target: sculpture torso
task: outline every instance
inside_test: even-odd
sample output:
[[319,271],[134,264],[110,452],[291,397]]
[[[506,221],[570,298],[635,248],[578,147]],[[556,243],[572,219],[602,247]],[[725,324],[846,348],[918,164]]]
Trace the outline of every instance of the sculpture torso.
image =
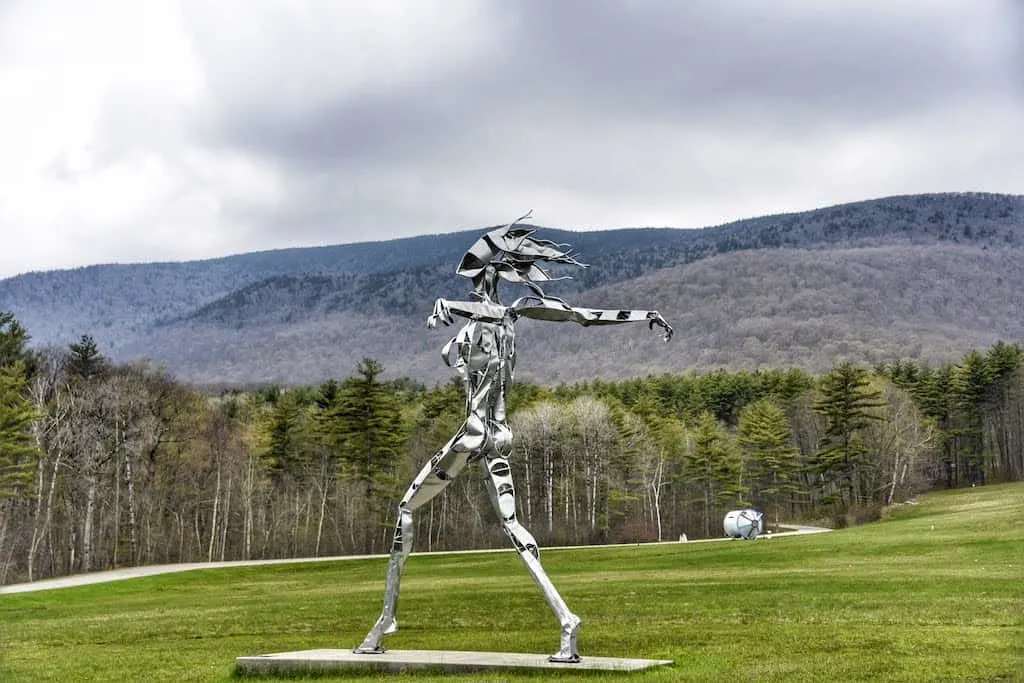
[[442,354],[444,362],[458,371],[466,394],[468,419],[465,427],[469,435],[479,437],[482,451],[488,443],[499,452],[506,451],[505,442],[512,440],[506,424],[507,397],[512,383],[515,361],[515,335],[513,315],[510,308],[501,322],[470,320],[444,348]]

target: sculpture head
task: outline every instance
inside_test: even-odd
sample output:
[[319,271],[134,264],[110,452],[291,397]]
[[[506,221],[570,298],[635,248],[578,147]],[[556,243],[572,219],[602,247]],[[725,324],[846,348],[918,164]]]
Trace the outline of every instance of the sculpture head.
[[535,228],[516,227],[519,222],[531,216],[529,212],[508,225],[489,232],[476,241],[465,254],[456,271],[460,275],[471,278],[474,284],[474,294],[485,300],[497,302],[497,287],[500,280],[527,285],[536,295],[545,296],[538,283],[566,279],[562,277],[555,278],[539,266],[538,262],[558,263],[583,267],[588,265],[576,260],[566,245],[534,238]]

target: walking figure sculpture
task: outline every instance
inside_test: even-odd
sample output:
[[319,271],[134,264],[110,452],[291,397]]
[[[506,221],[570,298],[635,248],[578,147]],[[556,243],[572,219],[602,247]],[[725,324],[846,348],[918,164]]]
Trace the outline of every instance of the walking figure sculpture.
[[[472,245],[455,272],[473,280],[472,302],[437,299],[427,327],[453,324],[455,315],[469,320],[441,351],[444,362],[460,374],[466,395],[467,418],[456,434],[436,453],[415,478],[400,502],[387,571],[383,611],[355,653],[383,653],[382,637],[398,630],[396,615],[400,578],[413,541],[413,513],[439,494],[470,463],[480,461],[491,500],[501,520],[501,524],[561,625],[560,649],[550,658],[551,662],[578,663],[577,633],[582,621],[568,607],[542,568],[536,539],[517,521],[515,495],[509,460],[512,449],[512,434],[505,418],[515,361],[515,322],[520,318],[577,323],[583,326],[608,325],[647,321],[652,329],[657,324],[668,342],[674,330],[657,311],[607,310],[572,307],[560,298],[547,296],[538,283],[554,280],[538,263],[547,262],[584,267],[564,245],[533,238],[534,230],[517,226],[529,213],[506,226],[487,233]],[[527,286],[532,292],[508,305],[500,304],[497,285],[502,280]]]

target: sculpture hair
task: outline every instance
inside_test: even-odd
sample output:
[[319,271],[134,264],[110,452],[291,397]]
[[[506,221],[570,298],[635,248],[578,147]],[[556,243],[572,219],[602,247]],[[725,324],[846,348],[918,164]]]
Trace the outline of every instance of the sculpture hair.
[[509,282],[527,285],[536,295],[545,296],[538,283],[565,279],[569,276],[555,278],[539,266],[538,262],[560,263],[584,268],[589,266],[577,260],[568,245],[534,238],[535,228],[515,227],[523,220],[531,217],[532,210],[507,225],[487,233],[477,240],[466,253],[456,270],[458,274],[472,279],[476,293],[482,295],[487,286],[489,266],[493,275]]

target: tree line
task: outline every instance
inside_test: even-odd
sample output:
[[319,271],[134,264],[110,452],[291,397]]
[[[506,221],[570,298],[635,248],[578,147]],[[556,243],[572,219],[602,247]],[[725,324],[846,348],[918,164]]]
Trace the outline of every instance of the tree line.
[[[64,349],[32,349],[26,332],[11,314],[0,312],[0,584],[140,564],[386,552],[397,501],[419,467],[458,429],[465,416],[464,396],[456,381],[430,388],[409,379],[385,380],[381,363],[365,358],[350,377],[307,387],[266,386],[248,390],[200,391],[145,363],[114,364],[87,335]],[[836,526],[876,518],[884,507],[931,487],[975,485],[1024,477],[1024,353],[1016,346],[1001,343],[937,368],[906,361],[869,368],[844,363],[817,377],[800,370],[720,371],[546,387],[525,383],[513,388],[509,416],[515,439],[513,459],[521,519],[543,545],[654,541],[719,536],[724,512],[743,505],[764,510],[771,525],[798,520],[822,520]],[[505,545],[479,473],[470,468],[416,517],[418,551]]]

